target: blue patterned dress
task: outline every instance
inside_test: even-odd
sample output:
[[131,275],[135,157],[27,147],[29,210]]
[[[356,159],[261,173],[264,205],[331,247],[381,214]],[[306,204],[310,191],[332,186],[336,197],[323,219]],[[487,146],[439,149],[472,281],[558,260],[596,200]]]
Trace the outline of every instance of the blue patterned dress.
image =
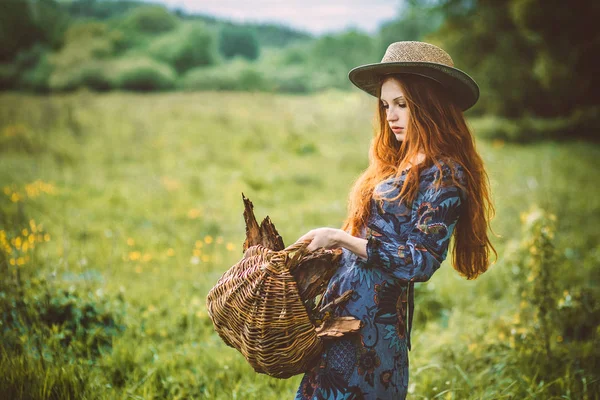
[[[465,191],[452,182],[450,165],[443,162],[441,186],[436,190],[434,186],[441,176],[435,164],[421,171],[418,195],[410,208],[398,201],[371,200],[371,217],[361,236],[367,240],[367,260],[345,249],[340,266],[331,280],[324,296],[324,305],[350,288],[354,290],[353,297],[334,311],[337,316],[353,316],[363,321],[363,326],[359,332],[340,339],[329,340],[319,360],[304,376],[296,394],[296,399],[406,399],[409,374],[410,329],[412,320],[414,282],[427,281],[446,257],[449,241],[465,199]],[[376,186],[375,191],[388,198],[393,198],[399,193],[405,177],[405,171],[401,176],[384,180]],[[465,172],[460,165],[454,164],[454,176],[462,186],[466,186]]]

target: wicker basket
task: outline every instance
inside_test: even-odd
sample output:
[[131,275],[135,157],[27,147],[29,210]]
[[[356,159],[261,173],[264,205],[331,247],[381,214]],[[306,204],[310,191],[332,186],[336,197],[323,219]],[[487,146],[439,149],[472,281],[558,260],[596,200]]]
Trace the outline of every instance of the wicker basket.
[[[259,244],[247,248],[242,259],[226,272],[208,294],[207,307],[216,331],[226,344],[238,350],[257,372],[280,378],[286,378],[305,372],[323,349],[323,340],[328,337],[338,337],[360,329],[360,321],[350,317],[331,318],[331,312],[323,312],[338,304],[338,300],[323,307],[315,299],[323,294],[327,284],[336,269],[341,251],[319,249],[311,254],[306,251],[307,242],[301,243],[297,242],[282,250],[276,251]],[[342,297],[347,299],[351,293],[345,293]],[[315,273],[315,269],[319,270],[320,275]]]

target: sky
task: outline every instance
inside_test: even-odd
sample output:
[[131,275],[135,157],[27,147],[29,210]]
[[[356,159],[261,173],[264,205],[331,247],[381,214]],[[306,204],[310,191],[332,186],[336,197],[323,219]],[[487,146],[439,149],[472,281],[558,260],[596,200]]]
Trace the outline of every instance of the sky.
[[317,35],[342,31],[351,27],[371,34],[384,22],[394,18],[404,0],[277,0],[147,0],[163,4],[170,8],[179,8],[189,12],[203,14],[240,22],[264,22],[281,24]]

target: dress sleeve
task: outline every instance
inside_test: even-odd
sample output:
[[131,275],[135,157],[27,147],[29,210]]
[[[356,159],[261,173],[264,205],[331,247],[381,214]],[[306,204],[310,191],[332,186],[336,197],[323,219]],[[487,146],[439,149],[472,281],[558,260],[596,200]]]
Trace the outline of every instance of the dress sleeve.
[[[441,185],[437,190],[434,185],[439,172],[436,172],[434,178],[421,185],[420,190],[413,204],[409,225],[403,235],[396,230],[401,224],[393,214],[387,214],[384,218],[393,220],[383,228],[369,224],[367,231],[367,265],[385,269],[398,279],[419,282],[427,281],[440,266],[445,259],[447,254],[449,242],[461,210],[461,206],[466,199],[464,190],[452,182],[448,174],[444,173]],[[464,173],[458,172],[456,178],[464,188]]]

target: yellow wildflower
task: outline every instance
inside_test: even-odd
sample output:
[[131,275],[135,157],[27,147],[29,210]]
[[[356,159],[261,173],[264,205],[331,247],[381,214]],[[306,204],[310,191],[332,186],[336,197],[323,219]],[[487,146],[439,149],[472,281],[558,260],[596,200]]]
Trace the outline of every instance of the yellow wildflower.
[[189,219],[194,219],[198,218],[201,214],[202,213],[200,209],[194,208],[193,208],[189,210],[187,214]]

